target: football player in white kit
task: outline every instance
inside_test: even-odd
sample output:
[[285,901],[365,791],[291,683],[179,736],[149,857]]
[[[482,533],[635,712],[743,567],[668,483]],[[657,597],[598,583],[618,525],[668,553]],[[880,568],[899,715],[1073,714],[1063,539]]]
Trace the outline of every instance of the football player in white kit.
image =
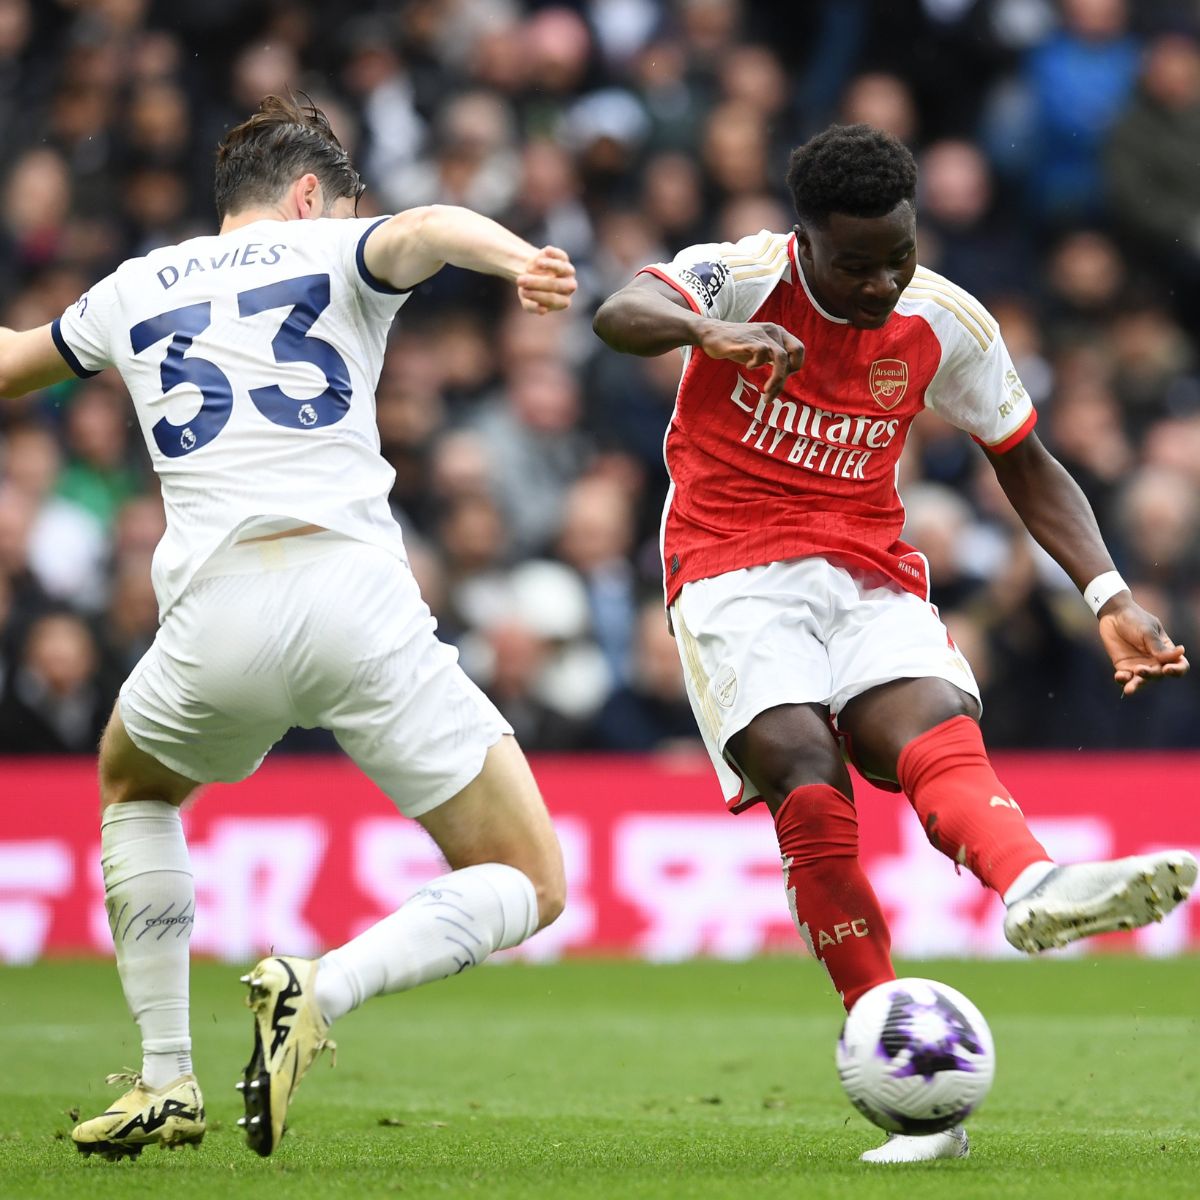
[[178,807],[203,783],[247,778],[289,726],[326,727],[372,780],[430,833],[451,867],[390,916],[318,961],[273,955],[244,976],[254,1017],[254,1049],[242,1083],[248,1144],[263,1156],[276,1149],[295,1087],[328,1040],[330,1023],[371,997],[449,976],[527,938],[561,912],[565,888],[559,845],[531,772],[505,721],[462,671],[418,593],[387,498],[394,474],[380,455],[373,398],[391,322],[413,287],[448,263],[509,280],[527,312],[565,310],[576,287],[573,266],[562,250],[536,248],[489,219],[460,208],[433,206],[373,220],[353,217],[360,179],[319,109],[269,96],[254,116],[229,132],[216,153],[215,191],[221,230],[124,263],[51,324],[27,332],[0,331],[0,388],[9,396],[114,366],[126,381],[162,490],[168,526],[152,565],[161,623],[156,642],[126,681],[100,747],[102,867],[118,971],[143,1041],[143,1065],[121,1097],[72,1132],[80,1152],[136,1157],[145,1145],[198,1144],[205,1133],[204,1106],[191,1064],[188,1010],[188,948],[196,896]]

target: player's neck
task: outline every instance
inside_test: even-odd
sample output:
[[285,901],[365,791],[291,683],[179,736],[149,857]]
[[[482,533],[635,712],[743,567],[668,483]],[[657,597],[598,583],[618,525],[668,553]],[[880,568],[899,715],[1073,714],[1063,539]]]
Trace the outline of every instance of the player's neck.
[[243,210],[226,215],[220,226],[219,234],[225,235],[249,225],[265,220],[284,221],[288,219],[282,209],[278,207],[257,207]]
[[801,256],[797,254],[796,261],[801,283],[810,301],[820,314],[828,320],[838,324],[849,324],[848,319],[834,313],[818,293],[809,274],[805,269]]

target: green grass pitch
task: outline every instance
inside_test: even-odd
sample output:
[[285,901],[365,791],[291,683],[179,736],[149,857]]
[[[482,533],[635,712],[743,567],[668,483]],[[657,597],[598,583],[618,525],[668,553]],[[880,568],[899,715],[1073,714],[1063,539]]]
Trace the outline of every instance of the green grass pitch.
[[379,998],[340,1023],[338,1067],[319,1060],[293,1104],[290,1132],[274,1158],[262,1161],[248,1151],[234,1123],[241,1107],[232,1086],[250,1049],[250,1020],[234,968],[199,963],[193,977],[195,1055],[211,1121],[204,1146],[112,1164],[78,1155],[69,1140],[73,1106],[93,1116],[111,1096],[103,1074],[138,1063],[136,1042],[111,964],[55,962],[0,972],[0,1197],[153,1197],[157,1200],[359,1197],[618,1198],[851,1198],[1171,1198],[1200,1194],[1200,958],[1156,961],[1111,958],[913,965],[907,973],[939,977],[972,997],[991,1021],[998,1048],[998,1078],[989,1101],[972,1122],[973,1152],[969,1160],[914,1167],[864,1167],[855,1157],[882,1137],[849,1109],[831,1063],[840,1014],[822,973],[810,961],[773,958],[744,963],[701,962],[671,966],[602,962],[490,967],[407,995]]

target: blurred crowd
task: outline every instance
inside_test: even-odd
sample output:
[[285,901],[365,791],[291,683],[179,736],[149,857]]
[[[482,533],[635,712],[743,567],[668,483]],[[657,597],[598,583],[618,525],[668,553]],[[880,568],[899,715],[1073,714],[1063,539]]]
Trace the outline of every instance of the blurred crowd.
[[[383,453],[397,470],[392,502],[440,629],[531,750],[670,750],[697,745],[674,647],[663,618],[657,532],[666,483],[661,447],[680,371],[678,355],[640,361],[611,354],[590,333],[593,308],[644,264],[668,258],[684,245],[793,225],[782,181],[788,150],[832,121],[867,121],[897,134],[918,154],[920,256],[991,307],[1040,414],[1039,432],[1084,487],[1125,576],[1177,640],[1200,649],[1200,7],[1192,0],[795,0],[787,6],[736,0],[340,0],[0,0],[0,324],[23,329],[52,319],[122,258],[214,228],[209,172],[216,140],[267,93],[300,87],[325,109],[368,180],[363,215],[435,201],[467,205],[573,255],[582,284],[573,315],[544,320],[520,314],[503,285],[450,270],[419,288],[398,319],[377,394]],[[90,751],[121,681],[152,640],[158,619],[147,566],[163,527],[162,509],[122,383],[111,372],[0,404],[0,752]],[[926,413],[916,424],[902,469],[907,535],[932,561],[935,601],[983,685],[986,735],[995,747],[1200,747],[1200,672],[1120,705],[1090,612],[1058,569],[1028,540],[971,441]],[[326,746],[322,734],[295,732],[285,743],[297,751]]]

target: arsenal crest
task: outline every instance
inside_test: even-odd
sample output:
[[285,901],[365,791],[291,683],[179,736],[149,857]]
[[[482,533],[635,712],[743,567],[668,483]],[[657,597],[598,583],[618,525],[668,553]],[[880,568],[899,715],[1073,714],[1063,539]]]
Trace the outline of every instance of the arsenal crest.
[[875,361],[871,365],[869,372],[869,387],[874,400],[885,410],[890,411],[901,401],[906,392],[908,384],[908,364],[902,360],[889,358]]

